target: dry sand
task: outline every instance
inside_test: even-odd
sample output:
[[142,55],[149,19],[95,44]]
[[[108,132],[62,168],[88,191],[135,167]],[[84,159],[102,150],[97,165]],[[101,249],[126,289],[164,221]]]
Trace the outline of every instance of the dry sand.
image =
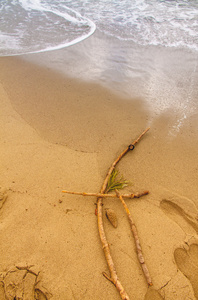
[[[96,84],[86,83],[67,78],[47,69],[25,62],[18,58],[0,58],[0,98],[1,104],[0,117],[0,150],[1,156],[0,189],[0,273],[0,300],[10,299],[51,299],[55,300],[86,299],[121,299],[116,288],[102,276],[102,272],[109,273],[99,238],[95,210],[95,198],[61,194],[62,189],[89,192],[98,192],[111,162],[147,127],[149,115],[143,100],[137,99],[130,100],[122,99]],[[118,228],[113,228],[104,215],[105,229],[118,275],[131,299],[142,300],[164,299],[171,300],[198,299],[198,214],[197,183],[198,140],[196,115],[187,120],[176,137],[168,137],[167,132],[173,116],[169,115],[154,119],[150,130],[133,151],[127,154],[118,166],[120,173],[133,184],[125,188],[125,192],[135,192],[147,189],[151,192],[143,198],[134,200],[126,200],[137,226],[144,254],[153,282],[153,288],[148,288],[137,259],[133,240],[124,210],[119,201],[111,199],[104,200],[104,209],[108,207],[115,209],[118,219]]]

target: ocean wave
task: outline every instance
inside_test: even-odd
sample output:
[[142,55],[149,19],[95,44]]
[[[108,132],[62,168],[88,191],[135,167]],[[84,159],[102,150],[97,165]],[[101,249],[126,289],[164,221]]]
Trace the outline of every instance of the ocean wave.
[[194,0],[133,0],[112,1],[106,0],[100,1],[94,1],[94,5],[91,6],[92,0],[66,0],[66,4],[94,21],[98,29],[108,35],[113,36],[121,40],[132,41],[140,45],[159,45],[167,47],[179,47],[192,49],[198,51],[198,1]]
[[14,0],[7,4],[0,4],[1,23],[0,38],[1,42],[0,49],[0,56],[17,55],[27,53],[31,53],[40,52],[63,48],[79,42],[90,36],[94,32],[96,27],[94,23],[86,17],[82,17],[79,13],[62,4],[58,6],[54,4],[45,3],[39,0]]
[[13,0],[9,2],[0,3],[1,26],[0,35],[1,44],[0,47],[0,55],[13,55],[46,51],[63,48],[79,42],[90,36],[94,32],[96,28],[107,35],[112,36],[121,40],[132,41],[140,45],[153,45],[169,47],[186,48],[193,50],[198,51],[198,2],[195,0],[121,0],[109,1],[111,0],[58,0]]

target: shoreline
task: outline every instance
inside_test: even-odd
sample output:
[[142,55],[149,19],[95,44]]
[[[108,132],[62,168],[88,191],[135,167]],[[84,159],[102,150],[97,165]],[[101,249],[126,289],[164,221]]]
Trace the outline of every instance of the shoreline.
[[172,126],[172,134],[176,134],[185,122],[186,118],[191,117],[198,113],[196,100],[198,96],[196,87],[198,78],[198,52],[194,52],[186,49],[178,48],[169,48],[157,46],[144,46],[138,45],[131,41],[121,41],[111,36],[104,35],[97,29],[94,34],[87,39],[80,43],[58,51],[53,51],[34,55],[23,55],[21,58],[25,61],[38,65],[57,72],[59,74],[86,83],[92,83],[103,87],[119,97],[130,101],[134,99],[142,100],[149,114],[150,120],[150,125],[152,125],[152,120],[162,116],[174,118]]
[[[148,152],[150,155],[152,149],[153,157],[158,157],[158,165],[156,164],[155,179],[158,182],[158,172],[167,172],[169,165],[169,161],[174,161],[172,173],[170,177],[174,177],[173,183],[167,178],[166,185],[171,185],[175,192],[181,192],[188,197],[192,197],[196,202],[196,175],[197,171],[194,163],[197,159],[197,153],[196,148],[198,144],[198,138],[197,134],[198,122],[196,116],[196,110],[191,117],[186,118],[185,122],[179,130],[175,129],[172,134],[170,134],[175,125],[175,121],[178,120],[177,113],[170,110],[154,117],[150,111],[146,101],[140,98],[126,98],[105,88],[98,84],[68,77],[48,68],[27,62],[17,58],[0,59],[1,68],[2,72],[1,79],[14,109],[37,133],[43,139],[51,143],[65,146],[73,150],[86,153],[96,153],[101,175],[105,173],[112,161],[112,148],[117,153],[129,143],[131,143],[131,138],[136,136],[146,128],[151,126],[152,136],[148,146]],[[152,156],[147,154],[148,160],[147,164],[152,165]],[[182,182],[177,184],[177,189],[174,188],[179,176]],[[157,146],[154,150],[152,143]]]
[[[128,202],[137,226],[146,260],[153,280],[154,289],[169,300],[180,300],[190,297],[194,299],[197,292],[196,271],[194,266],[194,274],[190,280],[183,270],[182,255],[191,255],[186,269],[190,274],[193,263],[193,258],[198,248],[197,224],[198,206],[196,193],[197,189],[197,148],[198,144],[196,115],[189,117],[177,135],[169,137],[168,133],[175,116],[171,113],[153,118],[144,99],[134,98],[130,101],[112,93],[98,84],[84,82],[60,75],[56,71],[15,58],[0,58],[0,73],[1,116],[0,147],[2,163],[0,175],[0,186],[6,188],[8,196],[0,211],[1,227],[1,246],[2,260],[0,264],[0,271],[5,272],[11,267],[21,264],[35,265],[42,274],[42,291],[46,288],[53,300],[74,299],[104,299],[120,299],[114,286],[102,276],[102,271],[108,271],[99,239],[95,212],[95,197],[89,200],[85,197],[65,195],[60,192],[64,189],[86,192],[98,192],[107,171],[114,158],[146,128],[152,117],[152,126],[149,132],[132,153],[125,157],[118,167],[120,173],[133,184],[126,188],[126,192],[136,192],[148,189],[151,193],[143,199]],[[143,300],[148,290],[139,265],[123,209],[118,201],[107,199],[103,208],[112,207],[118,215],[119,225],[117,229],[112,228],[104,215],[105,229],[109,240],[118,275],[131,298]],[[158,299],[151,293],[149,300]]]

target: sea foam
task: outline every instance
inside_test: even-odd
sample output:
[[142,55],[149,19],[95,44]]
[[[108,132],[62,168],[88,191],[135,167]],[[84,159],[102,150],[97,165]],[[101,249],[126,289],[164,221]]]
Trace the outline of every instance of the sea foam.
[[72,45],[81,41],[90,36],[94,32],[96,27],[94,23],[86,17],[82,17],[79,13],[69,8],[63,4],[57,6],[56,4],[34,0],[14,0],[8,4],[1,4],[0,13],[2,17],[0,35],[1,44],[0,47],[0,56],[17,55],[27,53],[31,53],[40,52],[58,49]]
[[97,29],[108,36],[112,36],[121,40],[132,41],[139,45],[152,45],[168,47],[187,48],[193,50],[198,51],[198,2],[195,0],[160,0],[117,0],[113,1],[107,0],[58,0],[13,0],[9,2],[0,3],[1,28],[0,33],[0,55],[13,55],[25,53],[39,52],[62,48],[72,45],[81,41],[88,37]]

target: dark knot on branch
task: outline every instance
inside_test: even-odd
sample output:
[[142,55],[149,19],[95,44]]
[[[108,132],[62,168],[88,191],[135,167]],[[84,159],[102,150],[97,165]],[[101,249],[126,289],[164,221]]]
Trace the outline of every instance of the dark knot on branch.
[[129,150],[133,150],[135,147],[136,146],[132,144],[131,143],[128,147]]

